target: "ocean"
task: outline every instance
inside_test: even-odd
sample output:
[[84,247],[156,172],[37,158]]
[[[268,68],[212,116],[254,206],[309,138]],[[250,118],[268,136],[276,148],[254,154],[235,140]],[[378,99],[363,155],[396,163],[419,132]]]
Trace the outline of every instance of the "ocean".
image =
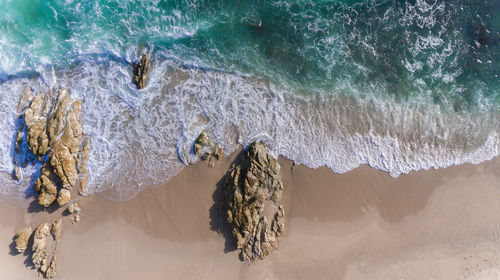
[[[86,1],[60,0],[0,0],[0,195],[14,199],[30,195],[33,175],[40,166],[34,161],[22,170],[23,178],[19,183],[11,178],[14,163],[17,104],[22,92],[28,87],[37,93],[61,87],[69,89],[73,97],[83,101],[83,131],[92,138],[89,162],[89,193],[101,193],[113,200],[127,200],[146,186],[167,181],[186,165],[196,161],[191,145],[202,130],[225,148],[226,155],[256,140],[266,141],[273,153],[314,168],[324,165],[341,174],[366,164],[395,176],[413,171],[489,160],[499,154],[500,141],[500,1],[474,0],[348,0],[254,0],[155,0]],[[137,90],[132,81],[132,64],[143,53],[147,53],[153,62],[146,89]]]

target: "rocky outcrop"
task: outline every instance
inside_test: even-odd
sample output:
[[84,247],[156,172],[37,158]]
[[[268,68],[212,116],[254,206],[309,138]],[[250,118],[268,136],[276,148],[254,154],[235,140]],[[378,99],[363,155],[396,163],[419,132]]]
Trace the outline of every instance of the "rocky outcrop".
[[[67,204],[71,199],[70,190],[80,184],[80,193],[85,195],[87,175],[86,163],[89,150],[89,141],[84,137],[81,120],[82,106],[80,100],[72,101],[68,90],[60,89],[54,101],[48,93],[36,95],[29,104],[24,114],[27,132],[27,143],[30,150],[43,164],[40,171],[40,177],[34,182],[35,189],[39,194],[38,201],[40,205],[47,207],[55,201],[61,206]],[[48,155],[47,159],[43,158]]]
[[208,161],[209,166],[212,167],[214,166],[216,161],[222,159],[224,152],[224,148],[219,146],[216,142],[215,146],[209,138],[208,138],[207,134],[204,130],[196,139],[194,143],[193,148],[195,155],[204,161]]
[[46,237],[50,235],[50,230],[51,226],[47,223],[42,223],[44,224],[39,225],[34,234],[33,241],[32,249],[33,253],[32,254],[32,260],[35,268],[40,272],[45,274],[47,270],[48,266],[47,242]]
[[285,214],[283,207],[280,203],[283,186],[278,176],[280,167],[275,158],[269,152],[267,147],[262,142],[254,142],[235,166],[231,170],[226,184],[225,195],[225,204],[228,221],[232,228],[232,232],[237,240],[237,247],[240,251],[240,255],[243,260],[252,261],[262,259],[278,248],[277,238],[283,236],[285,232],[284,218]]
[[25,228],[24,228],[16,234],[15,242],[16,248],[16,249],[19,253],[23,253],[27,248],[29,239],[32,233],[32,229],[31,227],[27,227]]
[[[60,239],[61,231],[62,219],[60,218],[51,224],[49,223],[43,223],[39,225],[33,233],[31,227],[27,227],[23,229],[16,235],[16,240],[15,240],[17,252],[23,252],[27,249],[28,241],[32,236],[33,242],[31,249],[31,259],[34,267],[38,272],[40,277],[53,278],[56,276],[56,250],[57,242],[53,247],[49,242],[48,237],[52,234],[53,240],[56,241]],[[50,258],[48,249],[51,247],[54,249],[50,254],[52,257]]]
[[147,76],[151,66],[151,62],[149,58],[146,54],[143,54],[139,62],[140,63],[133,63],[133,81],[137,88],[140,89],[144,88],[146,85],[147,80]]

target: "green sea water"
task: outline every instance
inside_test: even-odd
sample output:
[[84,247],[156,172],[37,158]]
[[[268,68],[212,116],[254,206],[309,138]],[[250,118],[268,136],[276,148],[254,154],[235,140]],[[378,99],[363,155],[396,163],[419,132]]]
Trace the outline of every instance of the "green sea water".
[[378,1],[329,1],[307,0],[273,1],[179,1],[65,1],[20,0],[0,2],[0,46],[3,57],[0,70],[3,75],[36,69],[41,64],[50,64],[57,68],[67,67],[91,55],[112,56],[129,60],[133,51],[143,47],[150,49],[161,59],[173,58],[190,65],[249,75],[263,76],[278,84],[330,94],[349,91],[364,94],[371,92],[393,96],[399,100],[417,99],[421,101],[447,104],[457,108],[481,106],[498,108],[500,102],[498,76],[500,69],[500,1],[453,0],[403,1],[390,0]]
[[[117,177],[111,170],[118,169],[125,156],[150,172],[126,176],[138,178],[153,178],[153,182],[165,180],[145,159],[136,159],[132,151],[140,150],[161,162],[160,166],[178,172],[181,162],[186,163],[186,148],[202,129],[212,128],[212,136],[231,149],[235,141],[244,145],[255,139],[267,140],[274,152],[313,167],[326,165],[338,172],[344,172],[365,163],[396,175],[414,170],[485,160],[498,155],[500,124],[500,1],[482,0],[329,0],[230,0],[132,0],[124,1],[0,0],[0,104],[4,105],[0,130],[6,131],[0,139],[4,143],[11,143],[12,117],[16,99],[8,95],[31,83],[35,88],[68,87],[85,102],[87,132],[95,138],[93,157],[95,182],[105,182],[105,172]],[[149,86],[143,91],[135,90],[130,78],[130,64],[142,53],[148,53],[154,62]],[[12,167],[12,158],[7,156],[0,159],[1,167],[7,170]],[[163,147],[154,151],[148,150],[150,146]],[[97,168],[99,161],[109,163]],[[309,144],[311,151],[302,151]]]

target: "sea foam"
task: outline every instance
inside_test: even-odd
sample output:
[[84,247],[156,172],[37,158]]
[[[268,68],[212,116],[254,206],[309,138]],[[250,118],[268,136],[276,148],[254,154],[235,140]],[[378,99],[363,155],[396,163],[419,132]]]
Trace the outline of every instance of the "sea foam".
[[2,194],[16,197],[29,192],[31,176],[36,167],[31,165],[23,169],[23,180],[18,184],[8,176],[13,170],[13,151],[17,103],[21,92],[29,85],[36,93],[59,86],[71,89],[72,97],[83,100],[83,118],[84,132],[92,138],[88,166],[90,175],[88,189],[89,193],[102,193],[110,199],[121,200],[128,199],[147,186],[167,181],[187,164],[195,161],[191,151],[192,144],[201,131],[206,130],[211,138],[226,148],[226,155],[234,151],[238,144],[245,146],[256,140],[266,141],[275,155],[280,155],[313,168],[327,166],[336,172],[343,173],[365,164],[396,176],[416,170],[445,167],[467,162],[478,163],[498,155],[500,122],[496,112],[457,112],[444,110],[440,106],[404,103],[393,100],[376,98],[369,94],[362,98],[340,94],[326,97],[319,95],[302,95],[256,78],[184,66],[169,60],[154,63],[148,86],[139,92],[132,86],[129,65],[113,60],[109,60],[99,63],[83,62],[75,67],[54,73],[57,84],[47,83],[48,78],[19,78],[0,84],[0,138],[1,148],[0,161]]

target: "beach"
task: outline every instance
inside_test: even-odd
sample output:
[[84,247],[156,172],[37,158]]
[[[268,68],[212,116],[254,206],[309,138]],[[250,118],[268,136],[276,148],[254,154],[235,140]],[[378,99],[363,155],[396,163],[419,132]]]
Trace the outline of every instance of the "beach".
[[[220,207],[224,176],[235,157],[235,153],[210,168],[204,161],[188,166],[167,183],[147,188],[128,201],[118,202],[107,200],[98,195],[77,198],[82,208],[81,222],[73,225],[68,217],[63,218],[62,236],[57,245],[57,279],[184,279],[498,279],[500,275],[500,222],[498,198],[500,194],[500,158],[475,165],[466,164],[442,169],[413,172],[396,178],[364,165],[345,174],[337,174],[326,168],[311,169],[280,158],[280,175],[284,184],[283,202],[286,212],[286,236],[279,240],[279,249],[264,260],[251,263],[241,261]],[[0,238],[3,242],[0,273],[6,279],[37,279],[36,271],[25,267],[30,265],[26,255],[15,254],[11,243],[16,232],[24,226],[55,220],[65,208],[49,213],[29,204],[32,198],[25,203],[1,202]]]

